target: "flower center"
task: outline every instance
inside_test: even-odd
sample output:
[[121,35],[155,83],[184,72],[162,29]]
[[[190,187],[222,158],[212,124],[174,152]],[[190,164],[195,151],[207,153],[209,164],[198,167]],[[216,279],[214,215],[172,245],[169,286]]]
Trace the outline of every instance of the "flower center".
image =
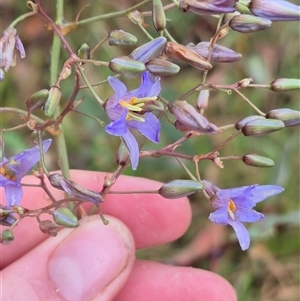
[[18,164],[17,163],[16,161],[11,161],[6,163],[1,167],[0,168],[0,174],[1,174],[6,178],[9,180],[15,181],[17,180],[16,173],[8,167],[8,163]]
[[128,109],[128,114],[127,112],[126,120],[136,120],[142,122],[146,121],[145,120],[140,114],[142,110],[142,108],[145,104],[148,101],[152,101],[157,99],[156,95],[155,97],[140,98],[134,97],[133,97],[128,101],[123,100],[119,101],[119,104],[123,107],[127,109]]
[[228,206],[228,210],[227,208],[228,213],[233,220],[235,219],[234,214],[234,213],[236,209],[236,207],[232,199],[229,199]]

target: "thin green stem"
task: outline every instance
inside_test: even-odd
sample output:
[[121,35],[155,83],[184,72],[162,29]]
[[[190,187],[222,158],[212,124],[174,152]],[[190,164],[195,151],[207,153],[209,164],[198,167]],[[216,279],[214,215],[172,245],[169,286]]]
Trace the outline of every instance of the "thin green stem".
[[9,27],[13,28],[20,22],[24,20],[29,17],[37,14],[37,12],[33,11],[34,12],[30,12],[23,15],[19,17],[10,24]]

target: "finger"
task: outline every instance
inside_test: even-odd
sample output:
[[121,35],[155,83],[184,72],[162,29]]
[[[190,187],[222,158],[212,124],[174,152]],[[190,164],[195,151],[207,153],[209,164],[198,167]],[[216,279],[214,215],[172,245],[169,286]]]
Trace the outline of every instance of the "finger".
[[98,217],[94,216],[82,220],[80,226],[74,230],[66,229],[61,231],[56,239],[48,239],[34,249],[2,271],[1,291],[3,300],[22,300],[26,301],[49,300],[85,301],[97,296],[98,300],[111,300],[124,284],[129,276],[134,260],[134,242],[131,233],[123,223],[112,217],[108,226],[104,225]]
[[[190,222],[191,216],[191,209],[187,198],[183,198],[172,200],[165,199],[156,194],[142,194],[128,195],[107,195],[101,209],[107,214],[112,215],[123,221],[129,228],[133,234],[137,248],[142,248],[159,244],[174,240],[183,234],[186,230]],[[15,239],[11,245],[5,246],[0,245],[2,255],[0,259],[0,267],[3,268],[27,252],[42,241],[48,237],[39,230],[37,221],[33,218],[24,218],[14,230],[14,235]],[[150,180],[143,178],[121,176],[113,187],[113,190],[142,190],[157,189],[161,186],[160,182]],[[72,180],[89,189],[100,191],[102,187],[105,173],[77,170],[73,170],[71,173]],[[37,209],[49,205],[50,201],[48,196],[41,188],[31,187],[24,187],[24,193],[21,205],[30,209]],[[39,180],[33,176],[29,176],[24,178],[23,182],[29,184],[38,184]],[[51,187],[51,191],[57,199],[63,198],[63,192]]]
[[218,275],[208,271],[187,267],[176,267],[148,261],[136,260],[129,278],[125,285],[114,299],[114,301],[158,301],[162,300],[166,301],[181,300],[197,301],[201,300],[218,301],[236,301],[237,299],[234,289],[225,279]]

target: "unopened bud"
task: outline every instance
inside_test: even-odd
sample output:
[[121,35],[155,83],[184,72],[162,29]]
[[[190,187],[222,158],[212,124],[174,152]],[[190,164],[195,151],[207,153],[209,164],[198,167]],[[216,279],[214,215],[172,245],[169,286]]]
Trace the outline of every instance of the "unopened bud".
[[209,95],[210,93],[208,89],[204,89],[206,90],[201,90],[198,96],[196,106],[197,104],[197,108],[201,114],[205,109],[206,109],[208,105]]
[[109,68],[114,72],[120,74],[122,74],[129,77],[133,77],[137,76],[147,70],[143,62],[136,60],[130,58],[126,56],[122,56],[124,57],[120,57],[112,59],[109,63]]
[[47,89],[43,89],[31,95],[29,99],[26,100],[26,105],[29,112],[42,108],[47,100],[49,95],[49,91]]
[[51,185],[56,188],[64,191],[73,196],[82,200],[90,201],[91,202],[97,204],[104,201],[101,195],[97,192],[87,189],[72,181],[68,180],[64,177],[63,176],[56,173],[55,174],[49,175],[48,178]]
[[180,71],[180,67],[177,65],[166,60],[156,58],[152,58],[149,62],[146,63],[146,67],[149,72],[155,75],[160,76],[167,76],[176,74]]
[[17,220],[11,212],[11,210],[2,209],[1,207],[0,214],[1,212],[0,223],[3,226],[7,226],[9,227],[13,225]]
[[200,183],[196,181],[190,180],[175,180],[170,182],[169,182],[160,187],[158,191],[159,194],[165,198],[170,199],[175,199],[187,196],[195,193],[203,189],[203,185]]
[[242,129],[245,125],[247,123],[251,121],[259,119],[261,120],[265,120],[265,117],[258,115],[251,115],[253,116],[249,116],[244,118],[240,120],[235,124],[235,128],[238,130]]
[[[229,63],[238,61],[242,59],[242,55],[226,47],[216,44],[215,44],[211,52],[211,61]],[[208,58],[209,52],[210,43],[208,42],[201,42],[196,45],[192,44],[194,43],[190,43],[186,46],[193,50],[199,55],[206,59]]]
[[287,91],[296,90],[300,89],[300,79],[281,78],[274,80],[270,85],[270,89],[275,92],[280,92]]
[[161,0],[153,0],[152,3],[152,18],[153,24],[155,28],[160,35],[162,35],[164,30],[166,26],[166,19],[164,9]]
[[218,14],[234,12],[236,10],[235,7],[236,0],[231,0],[211,1],[207,1],[187,0],[179,0],[179,7],[181,11],[186,12],[191,12],[193,13],[202,15],[203,14]]
[[121,142],[117,152],[117,156],[116,160],[119,166],[125,166],[129,161],[129,152],[127,147],[125,143],[123,142]]
[[292,110],[287,108],[283,108],[281,109],[277,109],[269,111],[266,115],[266,118],[275,119],[277,119],[283,121],[286,127],[298,125],[300,124],[300,111]]
[[177,120],[175,124],[176,129],[180,131],[195,131],[206,134],[214,134],[219,132],[218,127],[212,124],[191,105],[185,101],[179,100],[169,102],[168,107],[171,113],[176,116]]
[[129,56],[131,59],[146,63],[152,59],[157,57],[160,56],[165,46],[167,41],[165,37],[159,37],[135,49]]
[[66,227],[71,228],[77,227],[79,224],[77,217],[67,208],[65,207],[59,207],[53,211],[53,218],[55,222],[59,225]]
[[88,44],[84,43],[83,43],[79,49],[78,52],[78,56],[80,59],[89,60],[90,58],[90,46]]
[[133,35],[129,33],[122,30],[114,30],[108,34],[108,39],[110,47],[111,46],[116,46],[124,48],[127,47],[134,45],[137,43],[137,38]]
[[14,239],[14,236],[12,230],[8,229],[5,230],[1,232],[3,233],[0,233],[0,243],[4,244],[2,245],[7,245],[11,243]]
[[234,30],[235,31],[243,33],[250,33],[260,31],[269,28],[272,24],[272,22],[268,19],[254,16],[245,14],[241,14],[243,15],[238,15],[233,17],[230,21],[229,24],[230,28]]
[[57,86],[52,86],[49,92],[49,94],[44,107],[44,112],[46,116],[52,116],[60,101],[62,93],[60,88]]
[[280,130],[285,127],[285,125],[283,121],[274,119],[256,119],[245,124],[245,126],[241,129],[242,133],[246,136],[260,136],[276,131]]
[[193,50],[183,45],[172,42],[168,42],[166,46],[165,51],[166,55],[171,58],[180,60],[185,62],[189,64],[198,69],[204,70],[208,70],[212,68],[212,66],[208,61]]
[[249,4],[249,8],[253,15],[261,17],[266,18],[272,21],[295,21],[300,20],[300,7],[290,2],[282,0],[252,0]]
[[260,167],[273,167],[274,165],[274,161],[266,157],[261,156],[256,154],[245,154],[242,159],[245,164],[249,166]]
[[58,230],[59,230],[59,226],[51,221],[52,220],[44,220],[39,223],[39,227],[42,232],[49,235],[53,237],[57,236]]

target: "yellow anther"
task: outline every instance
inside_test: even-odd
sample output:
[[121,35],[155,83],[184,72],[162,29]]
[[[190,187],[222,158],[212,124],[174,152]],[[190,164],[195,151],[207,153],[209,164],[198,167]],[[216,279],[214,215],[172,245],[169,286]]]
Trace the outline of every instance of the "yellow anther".
[[126,108],[131,111],[139,112],[143,110],[139,107],[126,102],[127,101],[120,101],[119,104],[125,108]]
[[236,207],[232,199],[229,200],[228,209],[230,209],[233,213],[236,209]]
[[15,172],[8,167],[7,168],[7,163],[3,165],[0,169],[0,174],[1,174],[6,178],[13,181],[16,181],[17,179]]

